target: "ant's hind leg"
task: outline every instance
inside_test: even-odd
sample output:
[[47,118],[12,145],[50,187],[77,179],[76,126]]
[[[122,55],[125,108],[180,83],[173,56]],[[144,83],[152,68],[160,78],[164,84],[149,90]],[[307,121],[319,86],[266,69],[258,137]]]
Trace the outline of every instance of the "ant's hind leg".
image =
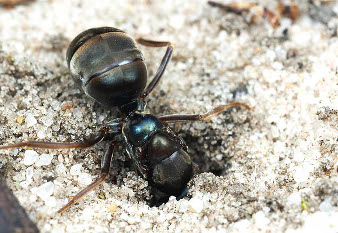
[[103,163],[102,161],[103,166],[101,169],[101,174],[99,178],[84,189],[81,191],[75,196],[65,205],[60,209],[59,208],[58,213],[62,213],[72,206],[73,205],[80,201],[87,193],[93,190],[98,186],[105,180],[108,178],[109,174],[110,164],[112,156],[115,146],[114,142],[112,142],[109,147],[104,156],[103,157]]
[[164,41],[157,41],[147,40],[142,38],[138,38],[140,39],[137,39],[137,42],[145,46],[152,47],[163,47],[167,46],[167,49],[165,54],[163,58],[162,59],[160,66],[157,71],[154,77],[145,90],[141,97],[144,99],[149,95],[156,86],[160,80],[162,76],[171,57],[174,47],[171,43],[172,42]]
[[235,102],[227,105],[223,105],[219,106],[204,114],[193,114],[183,115],[179,114],[175,115],[170,115],[158,117],[161,122],[171,122],[190,121],[201,121],[207,119],[211,117],[219,114],[225,111],[226,109],[234,107],[243,107],[249,110],[252,110],[252,108],[247,105],[248,104],[237,102]]
[[52,142],[32,141],[20,142],[20,143],[4,146],[0,146],[0,150],[7,149],[25,147],[35,148],[52,149],[63,149],[80,148],[84,148],[92,146],[103,140],[106,135],[106,134],[110,127],[105,127],[101,128],[98,133],[94,135],[90,138],[89,139],[77,142]]

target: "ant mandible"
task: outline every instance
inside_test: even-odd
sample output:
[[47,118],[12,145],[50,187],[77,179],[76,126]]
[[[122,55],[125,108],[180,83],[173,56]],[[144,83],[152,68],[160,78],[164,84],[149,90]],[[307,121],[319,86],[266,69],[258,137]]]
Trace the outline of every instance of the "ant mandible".
[[101,27],[87,30],[81,33],[71,42],[67,52],[67,63],[72,77],[85,93],[101,104],[111,108],[116,106],[123,117],[112,121],[101,128],[97,134],[86,140],[71,143],[67,142],[52,142],[28,141],[0,147],[0,149],[6,149],[23,147],[53,149],[87,148],[105,140],[109,140],[110,144],[103,157],[100,177],[75,196],[57,212],[61,213],[79,201],[82,197],[95,188],[108,178],[112,155],[117,146],[122,144],[126,149],[128,157],[136,169],[138,174],[148,181],[153,190],[154,196],[158,200],[172,196],[180,197],[185,189],[187,184],[196,171],[195,166],[189,155],[185,142],[166,125],[171,122],[201,121],[218,114],[229,108],[241,106],[247,109],[251,109],[247,104],[236,102],[226,105],[219,106],[204,114],[156,116],[142,113],[145,108],[145,100],[159,82],[171,57],[173,50],[173,46],[170,42],[141,39],[136,40],[139,44],[151,47],[167,47],[166,52],[154,77],[147,87],[147,70],[142,53],[137,47],[135,40],[123,31],[112,27]]

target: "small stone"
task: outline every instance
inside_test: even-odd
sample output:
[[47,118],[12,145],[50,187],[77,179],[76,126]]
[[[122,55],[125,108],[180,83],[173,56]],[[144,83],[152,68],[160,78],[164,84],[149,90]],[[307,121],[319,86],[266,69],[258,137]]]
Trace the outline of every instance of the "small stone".
[[217,156],[216,154],[216,159],[220,161],[223,159],[223,155],[222,154],[218,154]]
[[37,133],[37,137],[40,139],[44,139],[46,136],[46,134],[44,130],[39,130]]
[[265,229],[268,225],[270,222],[270,221],[265,215],[263,211],[258,211],[254,216],[254,218],[256,225],[259,229]]
[[117,205],[114,203],[113,203],[108,207],[108,211],[111,212],[116,212],[117,208]]
[[52,182],[48,182],[44,184],[43,184],[37,188],[32,188],[32,192],[36,194],[38,196],[43,200],[47,200],[47,198],[51,196],[53,194],[54,190],[54,184]]
[[83,119],[83,110],[80,108],[74,108],[73,115],[80,120],[81,119]]
[[249,232],[250,225],[250,221],[246,219],[243,219],[239,221],[234,223],[233,225],[232,223],[234,230],[235,228],[236,232]]
[[50,164],[53,158],[53,155],[45,154],[41,154],[38,158],[36,162],[35,163],[36,166],[45,166]]
[[195,125],[196,129],[199,130],[204,130],[206,128],[206,124],[203,122],[196,122]]
[[80,175],[81,173],[82,164],[77,164],[73,165],[70,169],[70,174],[74,176],[76,175]]
[[305,182],[309,177],[310,173],[308,169],[304,169],[304,167],[303,166],[300,166],[296,167],[295,173],[293,175],[294,180],[298,183],[303,182]]
[[41,118],[41,122],[46,126],[48,127],[52,125],[53,123],[53,119],[54,118],[45,116]]
[[21,125],[23,122],[24,118],[22,116],[18,116],[17,119],[17,123],[19,123]]
[[61,163],[60,163],[55,166],[55,170],[56,174],[64,174],[66,171],[66,167]]
[[299,162],[303,162],[305,158],[305,154],[303,152],[297,151],[294,153],[294,159],[295,161],[301,163]]
[[196,197],[192,198],[189,202],[189,206],[190,210],[196,213],[201,213],[201,212],[203,209],[204,205],[202,200]]
[[28,167],[26,170],[26,181],[29,181],[27,180],[31,181],[33,177],[34,172],[33,167]]
[[52,109],[56,111],[59,110],[60,106],[60,102],[56,100],[53,100],[51,103],[51,107],[54,108]]
[[28,167],[26,170],[26,180],[20,183],[22,187],[26,188],[32,183],[33,179],[32,180],[34,173],[33,167]]
[[28,114],[26,118],[27,127],[31,127],[35,125],[37,122],[37,121],[33,115],[32,114]]
[[92,183],[92,176],[90,174],[86,173],[80,173],[79,176],[78,180],[80,184],[80,185],[87,186]]
[[38,158],[38,153],[32,150],[26,150],[24,156],[24,162],[23,160],[24,165],[29,166],[35,163]]
[[71,109],[73,107],[73,103],[71,101],[67,101],[67,102],[62,103],[60,107],[62,111],[65,111]]

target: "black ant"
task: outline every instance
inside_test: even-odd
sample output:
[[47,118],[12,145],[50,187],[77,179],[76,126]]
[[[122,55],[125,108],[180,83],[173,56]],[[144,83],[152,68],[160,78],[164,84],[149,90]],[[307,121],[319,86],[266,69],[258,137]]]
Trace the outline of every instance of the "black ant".
[[138,174],[148,181],[153,189],[153,196],[158,200],[166,199],[171,195],[179,197],[184,193],[187,184],[196,171],[195,165],[187,152],[187,147],[184,141],[167,127],[167,123],[181,121],[201,121],[218,114],[229,108],[239,106],[251,109],[247,104],[237,102],[219,106],[204,114],[182,115],[171,115],[156,117],[154,115],[141,113],[145,110],[145,100],[159,82],[171,57],[173,50],[173,45],[169,42],[138,39],[137,42],[143,45],[153,47],[168,47],[154,78],[146,88],[147,70],[142,53],[137,47],[135,40],[123,31],[112,27],[102,27],[87,30],[78,35],[71,43],[67,51],[67,62],[70,72],[76,83],[80,85],[86,94],[98,102],[109,107],[116,107],[123,117],[112,121],[100,129],[98,133],[87,140],[72,143],[64,142],[57,143],[53,142],[28,141],[12,145],[0,146],[0,149],[5,149],[23,147],[53,149],[76,148],[86,148],[105,140],[109,140],[110,144],[103,158],[101,172],[101,176],[95,181],[79,193],[57,212],[62,213],[80,200],[83,196],[103,182],[108,177],[112,155],[117,146],[122,144],[126,149],[129,158],[135,167]]

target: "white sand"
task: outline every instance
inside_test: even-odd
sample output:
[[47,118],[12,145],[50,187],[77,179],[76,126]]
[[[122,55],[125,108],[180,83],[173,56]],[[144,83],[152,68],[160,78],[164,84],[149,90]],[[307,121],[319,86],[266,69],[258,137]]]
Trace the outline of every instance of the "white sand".
[[[110,179],[63,215],[55,213],[61,206],[100,174],[100,158],[106,147],[104,143],[86,150],[32,150],[20,149],[0,151],[0,162],[6,166],[7,181],[22,204],[42,232],[255,232],[308,232],[338,232],[338,183],[337,174],[338,100],[337,96],[338,40],[332,31],[337,30],[338,18],[329,18],[327,26],[309,17],[308,4],[301,4],[301,17],[294,25],[287,19],[282,20],[280,27],[275,30],[266,22],[248,26],[241,17],[208,6],[206,1],[106,1],[41,1],[9,10],[0,8],[0,145],[29,139],[51,141],[75,141],[86,137],[113,118],[113,113],[95,103],[75,87],[66,67],[65,54],[68,44],[77,34],[90,27],[107,26],[118,27],[133,36],[159,40],[169,40],[177,47],[161,82],[149,99],[148,110],[156,115],[175,113],[198,113],[207,111],[218,105],[236,101],[248,103],[255,110],[233,109],[204,123],[178,124],[172,127],[186,140],[193,159],[200,164],[203,172],[191,180],[189,196],[177,202],[174,198],[162,206],[151,208],[145,203],[148,197],[147,183],[139,177],[123,161],[123,153],[115,155],[114,170],[116,184]],[[156,70],[166,49],[146,48],[142,46],[151,78]],[[285,41],[279,39],[286,27],[290,38]],[[338,3],[331,8],[338,12]],[[295,56],[288,56],[295,51]]]

